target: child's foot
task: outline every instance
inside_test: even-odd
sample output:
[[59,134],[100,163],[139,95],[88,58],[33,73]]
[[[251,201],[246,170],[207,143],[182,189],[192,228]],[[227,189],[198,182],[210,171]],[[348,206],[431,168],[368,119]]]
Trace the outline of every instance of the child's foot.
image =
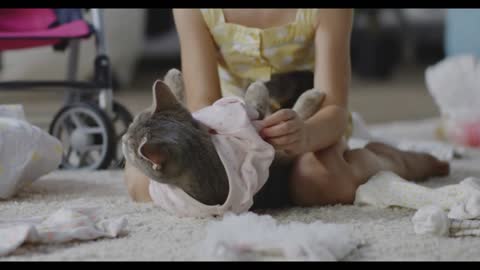
[[370,143],[367,148],[380,155],[386,157],[393,162],[393,167],[396,169],[395,172],[405,179],[413,181],[424,181],[431,177],[442,176],[447,176],[451,170],[448,162],[442,161],[429,154],[409,151],[402,151],[388,145],[380,143]]
[[407,175],[411,175],[408,179],[415,181],[424,181],[431,177],[442,176],[448,176],[450,169],[449,163],[444,161],[439,160],[433,156],[429,154],[410,152],[403,152]]

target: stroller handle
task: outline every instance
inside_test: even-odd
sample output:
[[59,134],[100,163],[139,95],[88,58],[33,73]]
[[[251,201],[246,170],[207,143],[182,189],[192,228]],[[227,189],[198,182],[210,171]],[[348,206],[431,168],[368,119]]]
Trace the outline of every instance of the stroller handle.
[[97,55],[106,55],[107,53],[105,38],[104,18],[103,9],[93,8],[91,9],[90,9],[92,16],[92,26],[94,27],[95,31],[95,38],[97,50]]

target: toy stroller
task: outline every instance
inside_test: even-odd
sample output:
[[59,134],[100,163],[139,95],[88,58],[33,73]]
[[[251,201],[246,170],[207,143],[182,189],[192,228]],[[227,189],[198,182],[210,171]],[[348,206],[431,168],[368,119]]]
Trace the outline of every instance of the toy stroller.
[[[123,158],[119,145],[120,139],[132,120],[132,116],[126,108],[113,100],[112,82],[109,58],[106,50],[102,10],[96,9],[37,9],[0,9],[0,51],[32,48],[42,46],[53,46],[55,50],[65,51],[68,46],[69,50],[67,69],[67,76],[65,81],[16,81],[0,82],[0,89],[11,90],[21,88],[44,87],[60,87],[68,89],[65,105],[55,115],[49,127],[49,132],[61,141],[64,147],[63,160],[60,168],[67,169],[84,169],[91,170],[111,168],[122,164]],[[93,63],[94,77],[92,81],[76,81],[76,74],[79,55],[79,41],[92,37],[95,38],[96,50],[96,57]],[[91,12],[91,22],[84,19],[84,12]]]

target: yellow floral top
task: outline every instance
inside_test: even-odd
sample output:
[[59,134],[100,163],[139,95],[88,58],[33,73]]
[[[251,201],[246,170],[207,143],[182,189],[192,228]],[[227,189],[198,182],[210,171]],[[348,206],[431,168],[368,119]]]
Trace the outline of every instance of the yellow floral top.
[[[243,96],[248,85],[257,80],[268,81],[272,74],[303,70],[314,71],[315,61],[315,37],[317,9],[298,9],[294,21],[286,25],[261,29],[226,22],[222,9],[201,9],[202,14],[220,54],[218,68],[222,96]],[[350,114],[346,135],[347,138],[351,136],[353,128],[352,118]]]
[[315,61],[315,53],[314,42],[316,9],[298,9],[295,20],[287,25],[263,29],[248,27],[237,24],[226,22],[222,9],[202,9],[201,13],[220,52],[219,71],[220,82],[223,96],[233,95],[242,96],[249,84],[256,80],[269,81],[271,74],[282,73],[297,70],[313,70]]

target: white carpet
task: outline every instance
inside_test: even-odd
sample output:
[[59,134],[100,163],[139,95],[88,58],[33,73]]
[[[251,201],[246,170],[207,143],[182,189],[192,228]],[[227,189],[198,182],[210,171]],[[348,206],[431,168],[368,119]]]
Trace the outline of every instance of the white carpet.
[[[127,260],[196,260],[197,245],[204,237],[207,220],[197,219],[178,219],[168,215],[149,204],[137,204],[130,201],[124,187],[121,171],[88,172],[84,173],[59,171],[45,176],[10,201],[0,201],[0,219],[47,215],[64,206],[82,205],[103,207],[108,212],[108,216],[117,216],[126,215],[129,223],[127,235],[117,239],[110,239],[54,245],[28,246],[23,247],[13,254],[0,260]],[[414,211],[405,209],[377,209],[370,207],[342,206],[313,208],[297,208],[269,213],[280,222],[298,221],[311,222],[319,219],[325,222],[351,225],[355,236],[360,238],[366,244],[346,259],[353,260],[480,260],[480,238],[451,239],[415,235],[411,221]],[[395,123],[373,127],[376,132],[400,138],[432,139],[433,120],[424,121]],[[434,186],[457,182],[468,176],[480,176],[480,158],[476,157],[452,162],[452,176],[442,179],[433,179],[425,185]]]

